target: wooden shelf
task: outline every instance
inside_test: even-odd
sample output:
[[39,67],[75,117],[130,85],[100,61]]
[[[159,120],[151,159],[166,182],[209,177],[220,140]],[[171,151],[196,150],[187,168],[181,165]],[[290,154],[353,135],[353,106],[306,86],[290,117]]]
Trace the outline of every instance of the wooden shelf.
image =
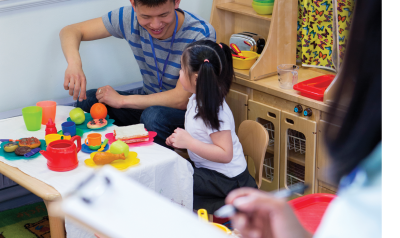
[[217,3],[216,8],[223,10],[232,12],[240,14],[249,16],[260,19],[268,21],[271,21],[272,19],[272,14],[270,15],[263,15],[257,14],[253,8],[248,6],[232,2],[228,2],[230,3],[224,3],[218,4]]
[[305,166],[305,155],[303,155],[299,153],[297,153],[293,151],[289,151],[288,154],[288,160],[300,165]]
[[237,69],[234,68],[235,77],[240,77],[246,79],[250,79],[250,71],[249,69],[245,70]]
[[274,154],[274,147],[272,146],[268,146],[267,148],[267,152],[271,154]]

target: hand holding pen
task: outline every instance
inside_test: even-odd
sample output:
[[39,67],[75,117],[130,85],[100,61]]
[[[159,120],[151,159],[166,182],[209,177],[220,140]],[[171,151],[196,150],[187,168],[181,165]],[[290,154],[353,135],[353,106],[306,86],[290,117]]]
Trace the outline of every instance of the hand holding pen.
[[[230,213],[233,227],[239,230],[243,237],[260,238],[272,237],[277,238],[299,238],[312,237],[312,235],[305,230],[300,223],[291,208],[287,203],[286,198],[293,194],[295,188],[299,193],[299,189],[304,191],[305,187],[301,188],[302,184],[292,189],[276,192],[268,193],[252,188],[242,188],[232,191],[227,197],[225,201],[227,205],[234,206],[235,211]],[[223,212],[226,216],[229,212],[225,206],[226,210]],[[215,215],[221,215],[221,211],[216,211]]]

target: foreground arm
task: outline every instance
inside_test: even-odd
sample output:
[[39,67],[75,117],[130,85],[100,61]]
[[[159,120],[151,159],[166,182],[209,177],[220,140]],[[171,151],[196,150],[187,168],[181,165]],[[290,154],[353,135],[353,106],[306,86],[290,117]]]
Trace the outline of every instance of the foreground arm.
[[225,200],[226,204],[233,204],[241,211],[231,218],[234,228],[238,229],[243,236],[243,237],[260,238],[266,238],[270,237],[279,238],[312,238],[312,234],[308,233],[302,226],[291,208],[288,204],[285,199],[278,199],[267,193],[253,188],[241,188],[231,191]]
[[217,132],[210,134],[211,139],[214,144],[208,144],[193,138],[188,132],[181,128],[177,128],[171,136],[166,139],[166,144],[178,148],[184,148],[189,150],[195,153],[201,157],[214,162],[223,163],[228,163],[232,160],[233,156],[233,147],[232,142],[231,131],[227,130]]
[[157,105],[162,106],[185,110],[191,93],[184,90],[179,80],[175,88],[170,90],[158,93],[147,95],[136,95],[124,96],[117,93],[111,86],[107,86],[100,88],[97,91],[96,96],[99,102],[104,103],[112,107],[117,108],[124,108],[145,109],[148,107]]
[[62,29],[59,35],[63,52],[68,64],[68,66],[65,72],[64,85],[65,90],[69,90],[69,95],[73,96],[73,100],[77,100],[79,95],[79,101],[86,99],[86,78],[82,69],[82,64],[79,52],[80,41],[89,41],[104,38],[112,35],[108,32],[103,23],[102,18],[97,18],[91,20],[67,26]]

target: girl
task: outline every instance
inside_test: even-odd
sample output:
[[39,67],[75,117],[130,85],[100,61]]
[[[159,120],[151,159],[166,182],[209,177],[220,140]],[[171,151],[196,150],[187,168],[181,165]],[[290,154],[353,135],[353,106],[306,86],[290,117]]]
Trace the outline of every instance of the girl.
[[178,148],[187,148],[191,160],[194,162],[194,203],[192,207],[196,210],[202,208],[206,209],[210,215],[224,204],[224,199],[231,190],[241,187],[252,187],[257,188],[254,178],[248,172],[243,150],[235,131],[235,125],[232,113],[225,100],[233,78],[232,55],[229,47],[223,43],[219,44],[208,40],[191,43],[184,51],[181,58],[180,82],[186,91],[193,93],[189,100],[185,117],[185,129],[177,128],[173,134],[166,139],[166,144]]

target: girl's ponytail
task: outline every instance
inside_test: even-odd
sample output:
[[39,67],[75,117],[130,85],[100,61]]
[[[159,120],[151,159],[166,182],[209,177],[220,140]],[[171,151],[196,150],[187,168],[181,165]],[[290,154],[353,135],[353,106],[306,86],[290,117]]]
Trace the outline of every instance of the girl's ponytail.
[[194,118],[202,118],[207,127],[218,130],[220,126],[220,122],[218,118],[219,108],[222,104],[224,99],[223,91],[220,88],[219,77],[216,75],[214,66],[210,63],[208,59],[205,59],[203,63],[202,63],[198,72],[196,91],[197,110],[198,112]]
[[226,59],[226,63],[223,68],[224,74],[225,76],[223,80],[225,90],[224,91],[224,98],[229,92],[229,90],[231,86],[234,76],[233,62],[232,55],[230,47],[223,43],[220,43],[219,45],[222,49],[224,53]]

